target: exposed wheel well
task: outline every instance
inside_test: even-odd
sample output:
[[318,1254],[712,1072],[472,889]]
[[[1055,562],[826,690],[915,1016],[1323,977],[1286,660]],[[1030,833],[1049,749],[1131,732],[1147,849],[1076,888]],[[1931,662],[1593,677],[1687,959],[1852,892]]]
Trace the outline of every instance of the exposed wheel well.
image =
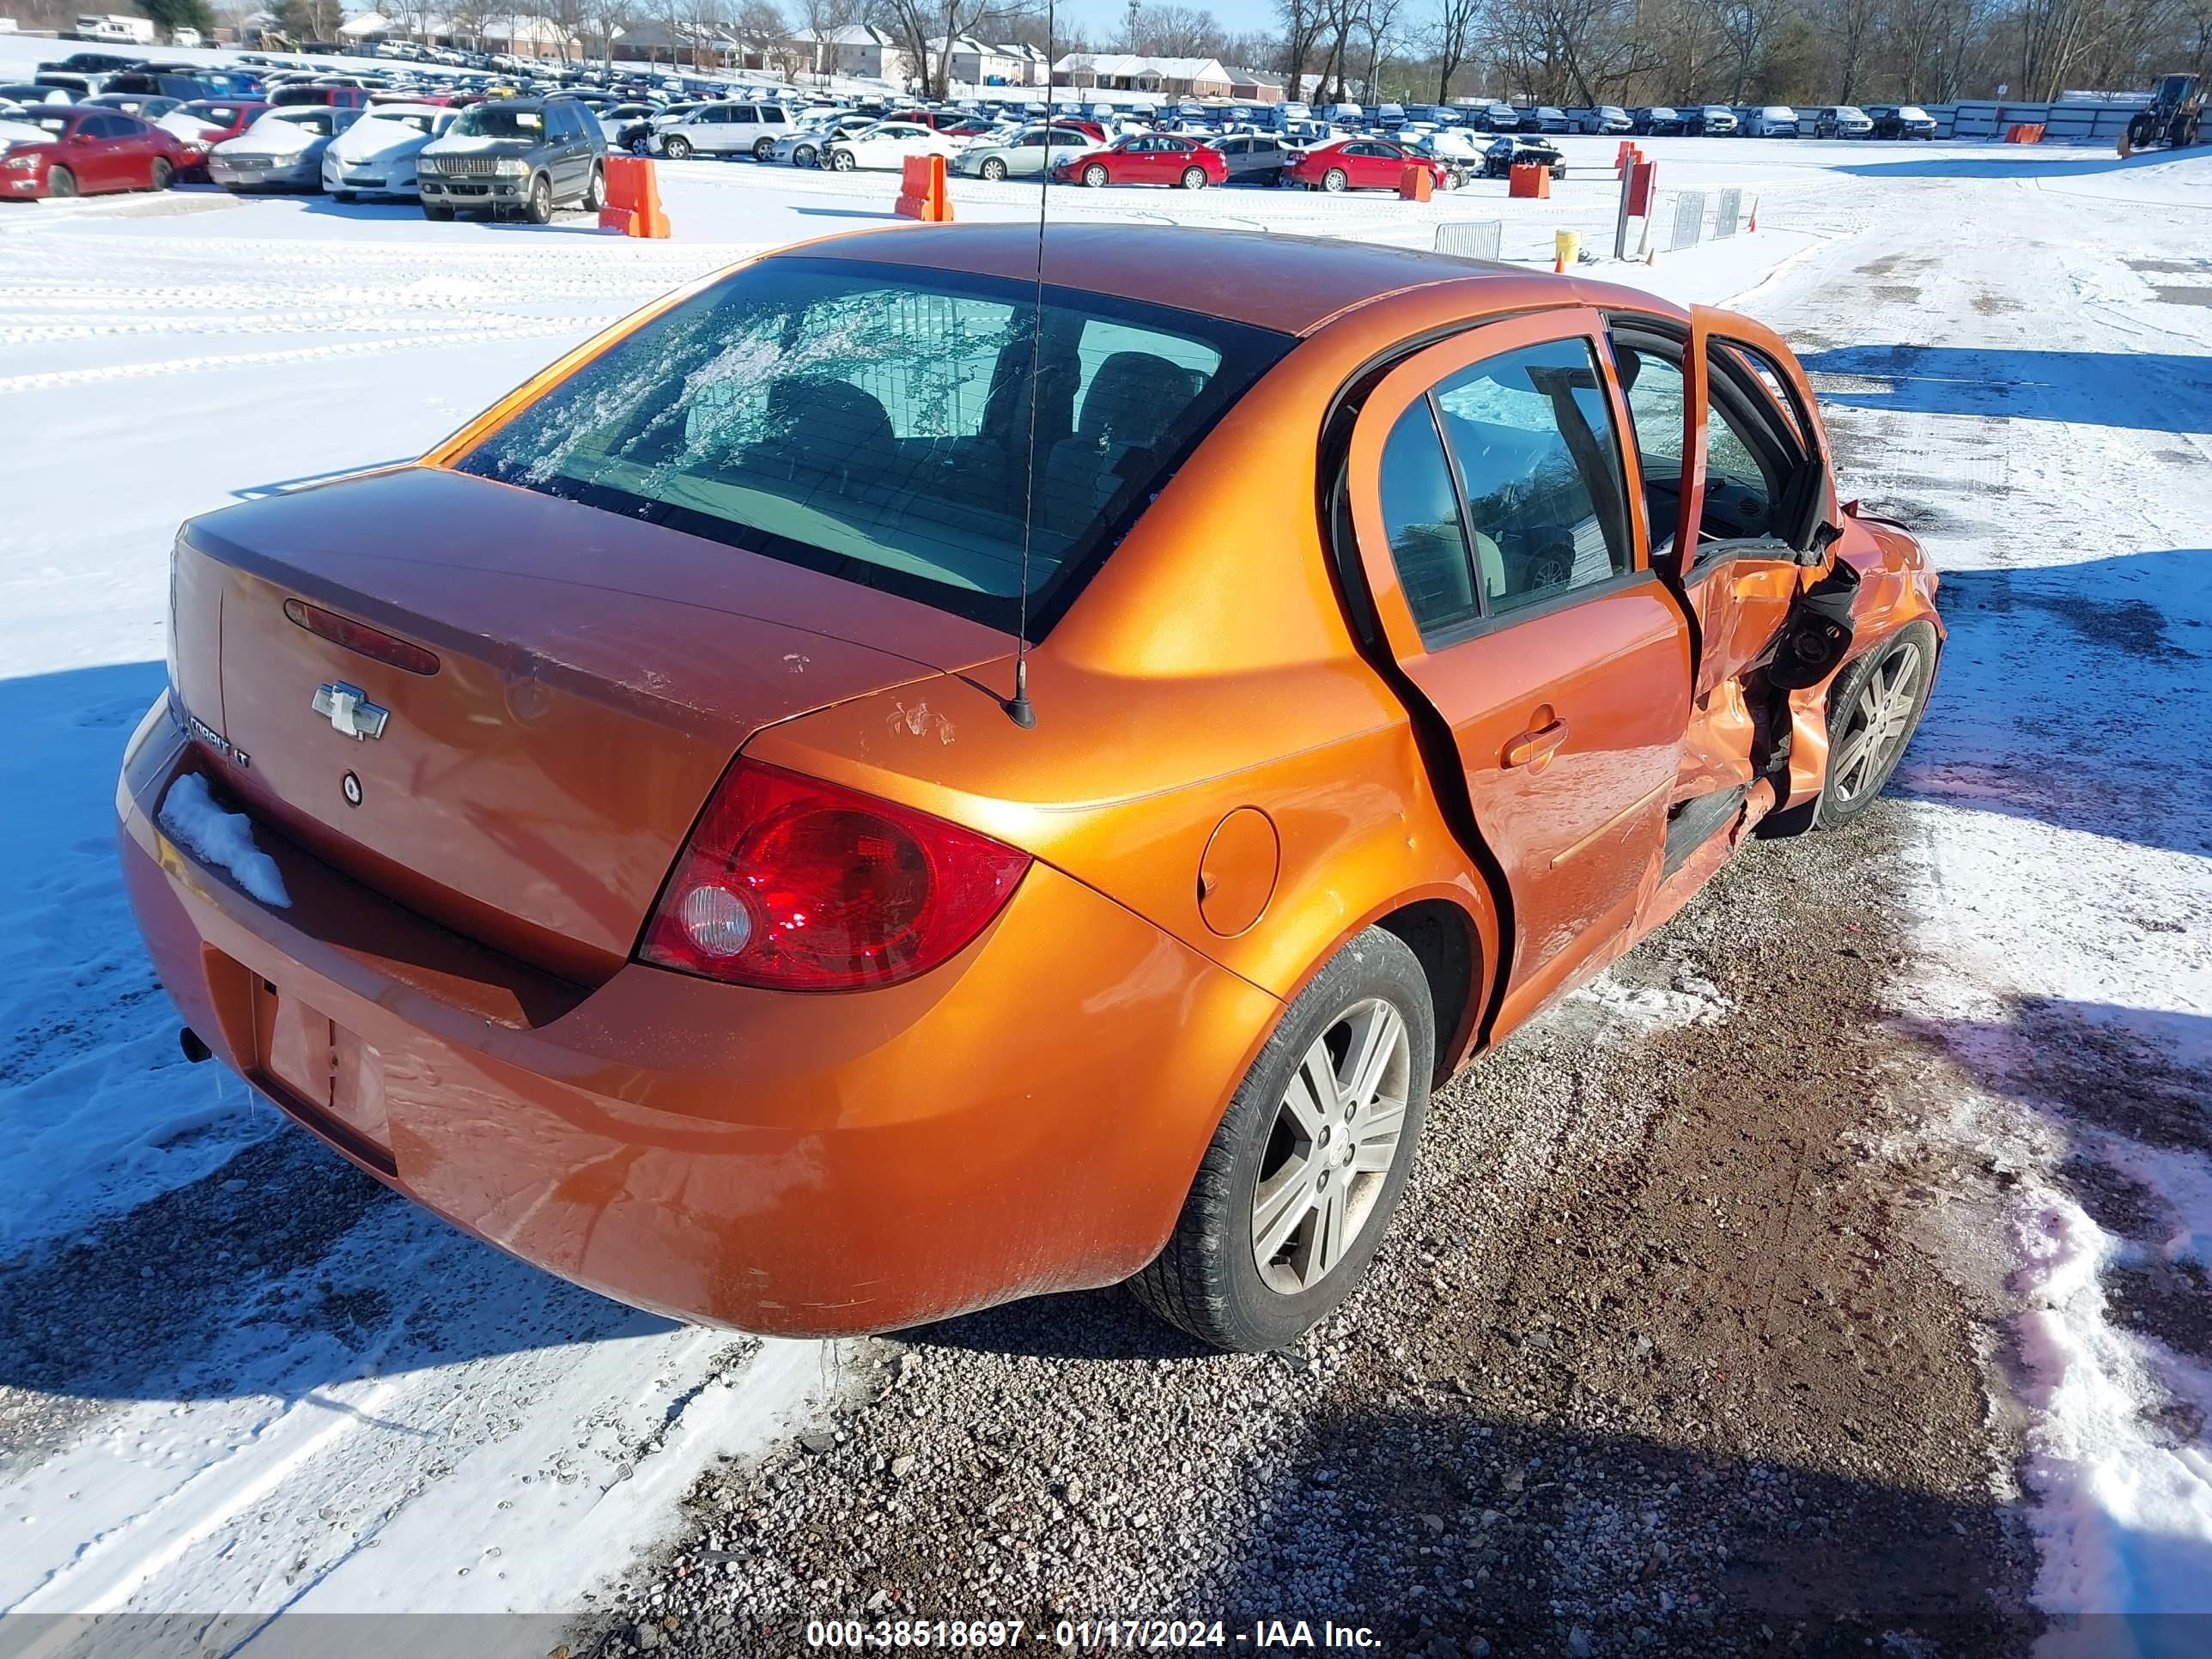
[[1444,900],[1423,900],[1380,917],[1375,924],[1402,939],[1419,959],[1429,988],[1436,1031],[1437,1083],[1449,1077],[1466,1027],[1473,1016],[1479,943],[1469,921],[1459,908]]

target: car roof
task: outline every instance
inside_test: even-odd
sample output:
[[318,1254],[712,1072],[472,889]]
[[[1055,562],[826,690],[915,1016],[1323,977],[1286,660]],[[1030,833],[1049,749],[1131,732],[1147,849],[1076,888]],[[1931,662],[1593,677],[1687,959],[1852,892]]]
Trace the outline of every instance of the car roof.
[[[1065,222],[1048,230],[1042,272],[1048,283],[1205,313],[1285,333],[1306,334],[1346,310],[1393,293],[1442,282],[1522,278],[1500,306],[1525,305],[1526,269],[1380,244],[1197,227]],[[1037,231],[1034,223],[978,223],[850,233],[793,246],[766,257],[838,258],[860,263],[899,264],[1024,280],[1039,274]],[[1642,308],[1674,308],[1638,295]],[[1557,302],[1572,304],[1576,294],[1562,286]]]

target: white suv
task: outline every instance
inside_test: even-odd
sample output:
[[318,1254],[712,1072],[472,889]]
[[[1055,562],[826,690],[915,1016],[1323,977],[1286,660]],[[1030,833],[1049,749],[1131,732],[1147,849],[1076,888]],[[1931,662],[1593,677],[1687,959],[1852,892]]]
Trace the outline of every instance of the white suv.
[[658,133],[657,147],[665,157],[679,160],[693,154],[725,155],[744,154],[763,162],[769,160],[778,139],[792,135],[796,128],[785,106],[715,101],[702,106]]

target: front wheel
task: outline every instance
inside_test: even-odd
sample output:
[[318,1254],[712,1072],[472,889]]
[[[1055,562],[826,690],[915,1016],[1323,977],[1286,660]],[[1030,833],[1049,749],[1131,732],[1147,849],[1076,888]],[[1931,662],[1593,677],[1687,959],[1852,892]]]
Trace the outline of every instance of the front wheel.
[[532,224],[542,225],[549,223],[553,216],[554,203],[550,179],[541,173],[533,179],[527,195],[524,210],[526,218]]
[[804,168],[813,168],[818,167],[819,153],[815,147],[809,145],[800,145],[794,149],[792,158],[793,166]]
[[49,168],[47,192],[49,197],[58,198],[76,198],[79,193],[78,184],[75,174],[68,167],[55,166]]
[[691,153],[691,146],[686,138],[672,136],[663,138],[661,146],[663,154],[667,159],[681,161],[689,157]]
[[333,201],[337,204],[350,205],[357,199],[356,192],[349,191],[333,191],[332,195]]
[[1294,1000],[1243,1080],[1207,1149],[1169,1243],[1129,1286],[1151,1310],[1202,1340],[1224,1349],[1258,1352],[1287,1346],[1336,1308],[1358,1285],[1376,1253],[1402,1193],[1426,1109],[1436,1046],[1431,994],[1419,958],[1396,935],[1371,927],[1348,944]]
[[1180,179],[1181,186],[1187,190],[1194,191],[1203,188],[1207,182],[1206,175],[1203,168],[1196,166],[1190,166],[1184,170]]
[[1094,163],[1084,167],[1081,176],[1082,183],[1087,187],[1097,189],[1104,186],[1109,181],[1109,175],[1107,168],[1102,164]]
[[1003,181],[1007,176],[1008,170],[1005,161],[996,157],[987,158],[981,164],[979,170],[981,177],[987,181],[995,182]]
[[857,160],[850,150],[839,149],[830,152],[830,162],[832,171],[845,172],[854,170]]
[[1833,828],[1867,811],[1892,776],[1921,718],[1932,683],[1937,653],[1936,631],[1928,622],[1916,620],[1844,670],[1830,696],[1828,767],[1814,820],[1819,828]]
[[1342,192],[1348,186],[1348,176],[1342,168],[1331,168],[1324,174],[1322,183],[1323,191],[1332,193]]
[[422,214],[429,221],[445,222],[453,221],[455,210],[449,205],[426,200],[422,203]]
[[603,165],[596,163],[592,167],[587,188],[580,204],[584,210],[596,214],[605,204],[605,177]]

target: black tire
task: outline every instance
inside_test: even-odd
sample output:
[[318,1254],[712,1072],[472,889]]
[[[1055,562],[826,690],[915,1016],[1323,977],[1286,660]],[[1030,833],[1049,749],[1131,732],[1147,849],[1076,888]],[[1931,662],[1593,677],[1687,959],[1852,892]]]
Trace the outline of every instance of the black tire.
[[801,145],[794,148],[792,161],[795,167],[805,168],[818,167],[819,163],[819,152],[816,147],[810,145]]
[[856,168],[856,158],[849,149],[836,149],[828,153],[830,168],[834,172],[850,172]]
[[166,158],[155,157],[149,168],[149,188],[155,191],[167,191],[174,179],[174,168]]
[[[1917,726],[1927,701],[1937,661],[1938,642],[1933,626],[1919,619],[1890,635],[1844,668],[1829,697],[1830,753],[1828,769],[1814,815],[1814,827],[1829,830],[1847,823],[1869,809],[1892,776]],[[1876,677],[1902,668],[1908,652],[1915,656],[1909,714],[1899,728],[1884,738],[1868,773],[1846,776],[1838,763],[1848,763],[1851,736],[1866,717],[1862,702],[1876,685]]]
[[1183,172],[1179,181],[1183,189],[1190,191],[1203,189],[1208,181],[1203,167],[1194,165],[1187,167]]
[[764,164],[771,161],[775,140],[771,137],[764,137],[756,141],[751,152],[754,159],[757,162]]
[[1333,167],[1326,172],[1322,180],[1322,187],[1324,191],[1331,193],[1339,193],[1345,191],[1348,185],[1348,176],[1344,169]]
[[596,161],[592,167],[586,192],[580,204],[583,210],[595,214],[602,209],[605,201],[605,179],[604,165]]
[[73,172],[66,167],[50,166],[46,194],[51,198],[74,198],[79,195],[78,183]]
[[994,182],[1004,181],[1007,175],[1007,167],[1004,161],[997,157],[990,157],[982,161],[979,169],[980,176],[985,180]]
[[435,222],[451,222],[454,217],[454,210],[451,206],[426,200],[422,203],[422,212],[427,219]]
[[349,191],[336,191],[332,192],[332,200],[338,204],[350,205],[357,200],[356,193]]
[[667,136],[661,140],[662,153],[668,159],[681,161],[689,157],[691,153],[691,147],[688,140],[679,136]]
[[[1414,1157],[1427,1104],[1436,1046],[1431,992],[1419,960],[1402,939],[1370,927],[1339,951],[1291,1004],[1240,1085],[1205,1154],[1173,1233],[1159,1256],[1127,1284],[1137,1298],[1157,1315],[1204,1342],[1229,1351],[1261,1352],[1289,1345],[1336,1308],[1358,1286],[1388,1229]],[[1277,1121],[1286,1092],[1310,1049],[1334,1031],[1345,1014],[1370,1000],[1386,1002],[1402,1021],[1407,1044],[1406,1108],[1395,1155],[1352,1240],[1333,1268],[1304,1291],[1285,1292],[1263,1279],[1254,1246],[1254,1200],[1272,1156],[1280,1151]]]
[[532,178],[522,210],[524,217],[532,224],[543,225],[550,222],[554,210],[554,198],[550,178],[541,172]]
[[1101,188],[1109,183],[1110,175],[1105,166],[1100,163],[1091,163],[1085,167],[1081,174],[1081,182],[1088,188]]

